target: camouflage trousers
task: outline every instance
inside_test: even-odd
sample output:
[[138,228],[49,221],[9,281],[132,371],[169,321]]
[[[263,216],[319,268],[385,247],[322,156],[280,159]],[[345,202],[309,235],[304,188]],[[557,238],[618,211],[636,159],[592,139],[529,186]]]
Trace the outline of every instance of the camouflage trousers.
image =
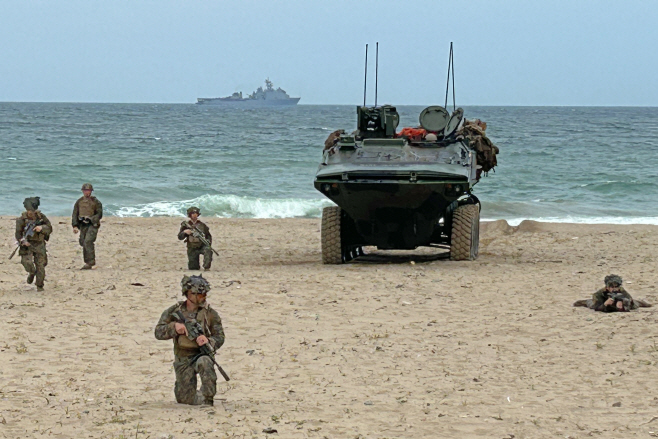
[[212,250],[205,246],[200,247],[187,247],[188,263],[188,269],[193,270],[200,270],[200,258],[203,254],[203,269],[209,269],[211,265],[213,254]]
[[79,228],[80,235],[79,238],[79,243],[83,248],[83,259],[85,263],[92,266],[95,265],[95,247],[94,242],[96,241],[97,235],[99,228],[89,224],[90,225],[81,225]]
[[20,246],[19,254],[21,257],[21,263],[30,276],[36,276],[36,281],[35,283],[37,287],[43,287],[45,279],[45,268],[48,262],[45,242],[31,242],[29,246]]
[[[212,400],[216,393],[216,384],[217,378],[212,360],[207,356],[200,357],[194,364],[190,364],[191,357],[180,357],[176,356],[174,362],[174,366],[176,377],[176,381],[174,390],[177,403],[196,405],[200,405],[206,400]],[[197,393],[197,373],[201,379],[201,384],[200,391]]]

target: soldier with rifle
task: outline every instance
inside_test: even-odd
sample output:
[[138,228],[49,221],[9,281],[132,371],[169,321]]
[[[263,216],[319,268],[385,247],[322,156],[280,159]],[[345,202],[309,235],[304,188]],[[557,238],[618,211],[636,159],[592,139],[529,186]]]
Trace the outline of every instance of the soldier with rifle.
[[219,253],[212,248],[212,238],[208,226],[199,220],[200,209],[194,206],[187,209],[187,214],[190,220],[182,221],[178,235],[178,240],[183,240],[187,243],[188,265],[188,269],[193,270],[200,270],[200,256],[203,255],[203,266],[204,270],[209,270],[211,266],[213,252],[219,257]]
[[[15,237],[17,241],[17,246],[18,252],[21,257],[21,263],[27,272],[27,283],[30,284],[36,280],[37,291],[43,291],[45,278],[45,269],[47,262],[46,241],[48,241],[52,230],[51,224],[47,217],[38,209],[40,202],[40,197],[31,197],[24,200],[23,204],[26,210],[16,221]],[[13,257],[15,250],[9,258]]]
[[83,248],[83,256],[84,264],[81,269],[85,270],[90,269],[96,264],[95,257],[95,243],[100,225],[100,221],[103,215],[102,204],[96,197],[92,196],[93,186],[89,183],[84,183],[82,187],[83,196],[77,200],[74,206],[72,214],[72,227],[75,234],[80,233],[79,243]]
[[[214,352],[223,345],[225,338],[220,316],[206,301],[207,294],[211,287],[205,278],[198,276],[184,276],[181,282],[182,293],[187,299],[172,306],[163,312],[155,328],[155,337],[159,340],[174,339],[174,366],[176,377],[174,391],[177,403],[196,405],[213,405],[213,399],[216,392],[216,384],[217,376],[214,369],[216,364],[224,377],[228,382],[228,376],[214,360]],[[197,373],[201,379],[201,387],[197,392]]]
[[652,305],[640,299],[633,299],[631,295],[621,286],[623,282],[621,277],[617,275],[611,274],[604,278],[605,287],[593,294],[592,299],[577,300],[573,305],[575,307],[581,306],[590,308],[596,311],[609,312],[626,312],[643,307],[651,307]]

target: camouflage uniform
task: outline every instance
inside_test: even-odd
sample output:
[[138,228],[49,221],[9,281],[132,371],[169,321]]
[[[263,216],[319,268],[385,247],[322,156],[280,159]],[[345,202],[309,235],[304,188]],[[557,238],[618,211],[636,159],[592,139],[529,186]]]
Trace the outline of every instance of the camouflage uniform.
[[[193,223],[191,219],[181,223],[181,226],[178,235],[178,240],[183,240],[187,243],[188,269],[193,270],[200,270],[200,256],[203,255],[203,269],[210,269],[213,255],[212,249],[203,244],[199,239],[194,237],[195,236],[185,234],[185,230],[195,228],[200,231],[212,246],[212,238],[208,226],[199,220]],[[188,211],[188,216],[191,211],[196,208],[190,208]]]
[[[223,345],[225,338],[219,314],[206,302],[195,312],[187,311],[186,302],[184,301],[176,304],[164,311],[155,329],[155,337],[159,340],[174,339],[174,367],[176,375],[176,381],[174,390],[177,403],[199,405],[206,401],[211,403],[216,391],[216,382],[217,378],[213,363],[209,356],[201,356],[191,365],[191,359],[200,352],[199,347],[195,341],[190,340],[187,336],[177,334],[175,328],[176,319],[173,314],[178,311],[182,313],[186,320],[195,319],[200,323],[212,349],[217,350]],[[199,392],[197,392],[197,374],[199,374],[202,384]]]
[[[33,236],[28,240],[29,246],[20,246],[19,253],[21,257],[21,263],[28,273],[27,283],[30,284],[36,279],[35,284],[39,290],[43,289],[45,278],[45,268],[48,262],[46,248],[46,244],[52,232],[52,225],[46,216],[38,210],[36,210],[39,204],[38,197],[25,199],[24,206],[30,210],[34,210],[34,214],[38,225],[42,228],[40,232],[34,232]],[[30,220],[27,211],[22,213],[16,221],[15,237],[17,241],[21,240],[27,224]]]
[[[619,276],[610,274],[604,280],[606,287],[600,289],[593,294],[592,299],[580,300],[576,301],[573,306],[578,306],[587,307],[596,311],[609,312],[625,312],[643,307],[651,307],[652,305],[640,299],[634,300],[630,294],[621,286],[623,279]],[[613,287],[617,287],[618,291],[612,293],[607,290],[608,286]],[[615,302],[611,305],[604,305],[609,298],[614,298]],[[617,308],[617,302],[622,301],[624,305],[622,309]]]
[[[83,258],[86,265],[90,267],[95,265],[95,247],[94,243],[96,240],[98,231],[100,227],[100,221],[103,215],[102,204],[97,198],[93,196],[87,197],[83,196],[77,200],[74,206],[72,214],[72,226],[80,230],[79,243],[83,248]],[[88,185],[86,183],[83,188]]]
[[[616,307],[616,303],[608,306],[604,304],[610,295],[606,288],[602,288],[593,294],[592,299],[587,301],[587,307],[596,311],[611,312],[621,311]],[[634,301],[632,297],[623,287],[619,287],[619,291],[617,294],[627,300],[630,305],[624,307],[623,311],[628,311],[638,309],[639,305]]]

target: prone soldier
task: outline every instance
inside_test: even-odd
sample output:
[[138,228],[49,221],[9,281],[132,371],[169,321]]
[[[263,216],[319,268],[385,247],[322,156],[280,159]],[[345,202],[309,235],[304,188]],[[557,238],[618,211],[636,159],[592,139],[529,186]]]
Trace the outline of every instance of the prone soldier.
[[96,264],[95,257],[95,243],[103,212],[101,203],[96,197],[92,196],[93,186],[89,183],[84,183],[82,187],[83,196],[77,200],[74,206],[72,214],[72,227],[75,234],[80,233],[79,243],[83,248],[83,253],[84,265],[81,269],[91,269]]
[[31,197],[24,200],[23,204],[26,210],[16,221],[15,237],[18,242],[21,259],[21,263],[27,272],[27,283],[30,284],[36,280],[37,291],[43,291],[45,278],[45,268],[48,262],[46,248],[46,243],[49,239],[52,229],[51,223],[48,219],[38,208],[40,204],[40,197]]
[[[206,301],[207,294],[211,287],[205,278],[198,276],[184,276],[181,282],[182,293],[187,299],[172,306],[163,312],[155,328],[155,337],[159,340],[174,339],[174,366],[176,377],[174,391],[177,402],[194,405],[213,405],[213,399],[216,392],[216,382],[217,378],[214,368],[214,360],[208,351],[204,352],[203,346],[210,346],[212,354],[223,345],[225,338],[220,316]],[[192,341],[189,336],[185,322],[199,325],[202,333]],[[201,388],[197,392],[197,373],[201,379]]]
[[575,307],[581,306],[590,308],[596,311],[609,312],[626,312],[643,307],[651,307],[652,305],[642,300],[633,298],[622,286],[623,281],[621,277],[617,275],[611,274],[604,278],[605,287],[594,293],[591,299],[578,300],[572,305]]
[[182,221],[178,235],[178,240],[183,240],[187,243],[188,269],[193,270],[200,270],[200,256],[203,255],[203,266],[204,270],[210,270],[213,255],[212,242],[212,238],[208,226],[199,220],[200,209],[194,206],[187,209],[187,214],[190,220]]

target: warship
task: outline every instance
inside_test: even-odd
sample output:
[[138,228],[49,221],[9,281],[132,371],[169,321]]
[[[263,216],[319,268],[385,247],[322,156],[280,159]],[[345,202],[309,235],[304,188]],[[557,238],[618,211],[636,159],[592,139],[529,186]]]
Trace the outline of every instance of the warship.
[[300,99],[299,97],[291,98],[283,89],[279,88],[274,89],[271,81],[267,78],[265,81],[266,88],[258,87],[258,89],[244,98],[242,92],[234,92],[231,96],[220,98],[197,98],[197,105],[209,105],[238,108],[278,107],[283,106],[296,106]]

